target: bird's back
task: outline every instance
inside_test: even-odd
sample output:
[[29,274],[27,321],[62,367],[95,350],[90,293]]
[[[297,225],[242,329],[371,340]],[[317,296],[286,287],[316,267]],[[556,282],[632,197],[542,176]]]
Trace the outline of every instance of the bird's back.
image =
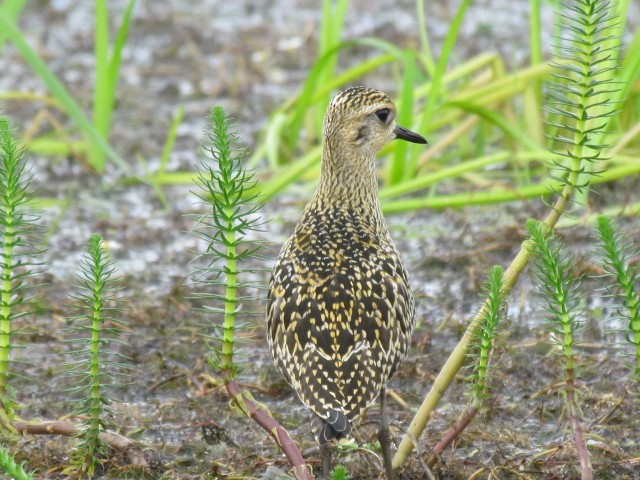
[[390,238],[382,217],[360,208],[337,204],[312,202],[307,207],[293,234],[283,247],[274,268],[269,287],[268,306],[268,337],[271,351],[277,366],[294,388],[302,401],[328,423],[337,422],[336,431],[340,432],[341,423],[357,417],[373,402],[388,379],[395,371],[408,349],[413,328],[414,304],[404,265]]

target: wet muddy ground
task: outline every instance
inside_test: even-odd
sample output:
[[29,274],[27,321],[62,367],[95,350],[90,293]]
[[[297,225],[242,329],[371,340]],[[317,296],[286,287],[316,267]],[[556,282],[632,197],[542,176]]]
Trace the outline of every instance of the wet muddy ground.
[[[71,412],[63,371],[69,295],[86,241],[93,231],[103,235],[123,281],[123,318],[129,326],[121,352],[130,358],[131,377],[126,387],[113,392],[111,427],[142,445],[154,465],[147,478],[260,478],[288,467],[266,433],[232,411],[218,377],[206,364],[207,348],[202,336],[207,320],[190,310],[192,287],[186,279],[194,252],[202,246],[186,232],[193,227],[185,215],[199,210],[191,185],[165,187],[171,210],[164,209],[152,187],[144,184],[123,185],[121,174],[111,166],[102,178],[92,173],[77,159],[31,156],[39,195],[71,201],[64,207],[47,208],[42,216],[50,228],[46,285],[37,289],[41,314],[23,319],[22,349],[15,351],[18,393],[22,418],[59,419]],[[319,8],[312,1],[234,2],[176,2],[140,2],[135,11],[129,43],[125,51],[111,143],[139,173],[156,168],[171,116],[181,104],[186,109],[169,170],[191,170],[196,162],[206,114],[213,105],[222,105],[236,118],[242,138],[253,147],[270,110],[298,91],[312,63],[318,39]],[[417,327],[411,354],[390,386],[401,401],[390,401],[392,429],[398,440],[481,300],[481,286],[491,264],[507,265],[519,249],[525,219],[544,215],[543,203],[536,200],[503,206],[420,212],[388,217],[392,233],[407,262],[417,300]],[[530,274],[526,274],[513,291],[492,394],[485,413],[475,420],[435,470],[440,478],[487,478],[578,479],[578,466],[558,384],[562,367],[546,341],[548,335]],[[637,397],[629,387],[627,361],[619,336],[610,332],[613,301],[602,294],[602,280],[586,279],[582,285],[587,313],[582,317],[580,373],[582,411],[597,479],[640,478],[640,428]],[[92,51],[91,2],[30,2],[20,22],[33,44],[83,105],[90,104]],[[243,346],[245,368],[238,380],[283,423],[317,467],[317,447],[311,437],[310,417],[272,365],[266,349],[263,320],[258,314]],[[517,64],[525,58],[527,38],[515,32],[527,26],[527,2],[515,2],[508,15],[500,2],[478,2],[469,12],[456,56],[463,59],[485,50],[499,51],[509,63]],[[406,47],[418,44],[413,3],[408,1],[395,2],[393,14],[363,1],[351,2],[344,37],[376,36]],[[58,437],[25,437],[10,446],[19,459],[38,471],[37,478],[62,478],[72,440]],[[362,448],[342,447],[338,457],[354,479],[378,478],[381,469],[375,448],[365,448],[376,439],[377,408],[373,406],[353,435]],[[271,202],[264,215],[271,220],[261,237],[271,248],[265,255],[272,259],[291,230],[310,192],[295,189]],[[461,373],[443,399],[420,443],[424,455],[467,405],[465,371]],[[0,58],[0,90],[44,91],[40,81],[33,76],[10,45]],[[599,273],[593,258],[593,230],[576,226],[561,233],[575,255],[578,271]],[[611,188],[604,186],[593,199],[593,209],[637,199],[638,179],[628,179]],[[27,129],[42,104],[4,101],[1,107],[19,131]],[[438,1],[427,8],[436,45],[442,40],[456,7]],[[102,478],[134,478],[143,474],[119,459],[107,463]],[[415,454],[400,473],[400,478],[425,478]],[[394,84],[386,71],[365,78],[368,85],[391,90]],[[640,239],[638,218],[620,221],[624,233]],[[368,52],[358,51],[343,58],[344,67],[365,58]],[[217,435],[207,443],[200,430],[204,424]],[[246,310],[263,310],[261,301]],[[123,2],[109,2],[120,12]]]

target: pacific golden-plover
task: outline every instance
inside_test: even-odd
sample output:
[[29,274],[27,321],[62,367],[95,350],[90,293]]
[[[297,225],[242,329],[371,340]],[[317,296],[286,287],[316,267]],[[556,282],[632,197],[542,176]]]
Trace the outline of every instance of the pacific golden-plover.
[[274,267],[269,286],[267,314],[268,341],[275,364],[295,390],[301,401],[317,415],[321,422],[318,438],[322,450],[324,476],[329,474],[331,456],[328,441],[348,436],[353,421],[380,395],[381,419],[379,434],[387,477],[391,478],[390,439],[385,410],[385,385],[407,353],[414,327],[414,301],[403,262],[391,238],[380,207],[375,159],[377,152],[388,142],[397,138],[425,145],[424,137],[396,124],[396,107],[386,94],[370,88],[352,87],[337,93],[329,105],[324,122],[320,182],[312,199],[305,209],[292,235],[284,245]]

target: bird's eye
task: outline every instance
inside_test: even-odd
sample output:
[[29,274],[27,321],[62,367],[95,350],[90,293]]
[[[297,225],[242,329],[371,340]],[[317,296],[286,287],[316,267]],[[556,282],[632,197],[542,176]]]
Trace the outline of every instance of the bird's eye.
[[378,110],[374,113],[378,118],[378,119],[384,123],[386,123],[390,113],[390,111],[387,107],[382,109]]

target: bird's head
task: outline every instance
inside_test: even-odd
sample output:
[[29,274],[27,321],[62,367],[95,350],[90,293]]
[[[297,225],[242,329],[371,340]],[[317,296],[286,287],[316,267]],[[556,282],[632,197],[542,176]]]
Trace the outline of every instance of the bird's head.
[[426,144],[427,142],[422,136],[397,124],[396,106],[386,94],[377,90],[364,87],[351,87],[337,93],[331,101],[326,113],[324,127],[324,134],[326,146],[332,148],[348,149],[352,153],[360,152],[368,157],[375,154],[388,142],[395,139],[400,139],[415,143]]

